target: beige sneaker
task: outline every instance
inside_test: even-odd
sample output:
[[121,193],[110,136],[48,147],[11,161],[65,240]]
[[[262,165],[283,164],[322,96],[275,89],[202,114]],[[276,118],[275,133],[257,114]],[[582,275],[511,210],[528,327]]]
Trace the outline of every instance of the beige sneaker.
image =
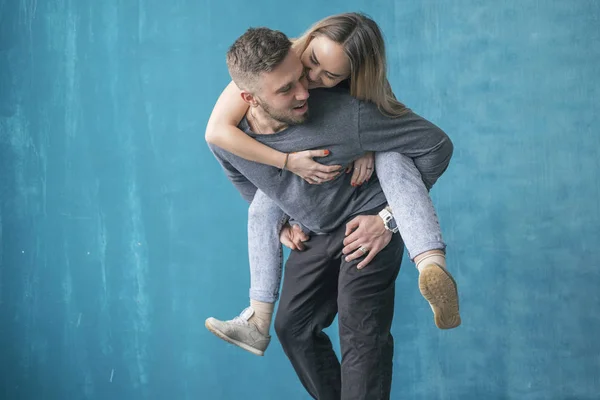
[[424,266],[419,275],[419,287],[422,294],[429,303],[434,313],[434,320],[437,327],[441,329],[451,329],[461,325],[461,318],[459,312],[459,304],[457,288],[456,284],[453,278],[447,270],[434,263]]
[[226,341],[252,353],[259,356],[263,356],[271,340],[271,336],[262,334],[253,323],[247,322],[254,313],[254,311],[250,306],[242,311],[240,315],[229,321],[221,321],[211,317],[206,320],[205,325],[207,329],[218,337]]

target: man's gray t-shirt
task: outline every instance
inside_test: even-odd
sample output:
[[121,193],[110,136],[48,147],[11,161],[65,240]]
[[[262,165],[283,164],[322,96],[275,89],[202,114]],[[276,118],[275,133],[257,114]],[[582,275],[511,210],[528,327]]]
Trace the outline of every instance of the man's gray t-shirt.
[[[356,100],[345,88],[311,90],[309,100],[309,117],[303,124],[291,126],[284,130],[273,134],[259,135],[252,132],[245,118],[238,126],[251,137],[277,150],[287,153],[315,149],[328,149],[331,153],[328,157],[318,158],[318,162],[329,165],[347,165],[368,151],[378,152],[391,151],[399,152],[413,159],[427,186],[431,187],[446,168],[452,154],[453,146],[447,135],[435,125],[410,111],[400,117],[392,118],[384,116],[373,103]],[[315,233],[330,233],[346,223],[351,217],[373,209],[386,203],[384,193],[375,175],[361,186],[351,187],[351,174],[343,173],[334,180],[313,186],[289,171],[246,160],[211,144],[211,149],[231,180],[246,200],[251,203],[257,188],[265,193],[291,218]]]

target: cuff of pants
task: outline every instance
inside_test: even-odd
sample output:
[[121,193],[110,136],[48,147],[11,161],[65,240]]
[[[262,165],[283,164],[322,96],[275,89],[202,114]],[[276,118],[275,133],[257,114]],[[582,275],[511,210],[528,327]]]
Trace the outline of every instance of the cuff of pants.
[[266,291],[256,290],[250,289],[249,294],[251,300],[253,300],[268,303],[274,303],[278,300],[279,294],[278,292],[274,293],[273,293]]
[[419,255],[425,252],[433,250],[441,250],[445,252],[446,246],[444,242],[438,241],[434,241],[432,242],[418,243],[417,245],[411,246],[410,250],[405,242],[405,245],[409,254],[410,259],[412,260]]

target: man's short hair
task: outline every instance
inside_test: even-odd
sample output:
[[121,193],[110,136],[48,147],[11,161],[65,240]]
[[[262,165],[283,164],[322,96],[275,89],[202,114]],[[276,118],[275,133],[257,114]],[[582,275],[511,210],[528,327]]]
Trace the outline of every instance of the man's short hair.
[[263,27],[257,28],[250,28],[234,42],[227,52],[227,66],[232,79],[241,90],[254,91],[258,89],[257,84],[258,79],[261,73],[270,72],[278,66],[287,56],[292,44],[288,37],[282,32]]

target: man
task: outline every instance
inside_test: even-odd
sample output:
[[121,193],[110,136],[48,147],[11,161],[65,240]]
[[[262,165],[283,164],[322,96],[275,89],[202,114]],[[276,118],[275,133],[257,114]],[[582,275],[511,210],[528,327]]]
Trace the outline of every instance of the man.
[[[308,185],[291,173],[245,160],[215,147],[210,147],[230,179],[246,199],[252,199],[257,189],[267,195],[288,215],[315,234],[304,245],[303,252],[292,252],[286,265],[282,292],[275,323],[276,333],[301,382],[312,397],[319,399],[388,399],[391,389],[393,341],[390,331],[393,317],[395,282],[402,258],[403,246],[401,238],[384,229],[384,223],[379,214],[387,205],[380,183],[375,179],[358,188],[351,187],[345,179],[336,179],[324,185]],[[438,177],[446,168],[453,147],[447,136],[437,127],[411,112],[400,118],[385,118],[374,105],[358,101],[344,89],[314,90],[309,98],[304,68],[297,55],[290,50],[291,42],[282,32],[261,28],[249,30],[236,41],[228,52],[228,68],[250,109],[239,127],[258,140],[286,153],[311,148],[327,148],[332,151],[327,161],[344,166],[365,152],[410,151],[416,158],[439,150],[446,153],[446,164],[436,165]],[[340,365],[329,339],[322,331],[338,314],[342,360]],[[345,252],[356,253],[372,258],[366,268],[358,269],[355,257],[346,258]],[[284,233],[294,241],[299,233],[287,226]],[[376,243],[378,248],[364,248],[363,243]]]

